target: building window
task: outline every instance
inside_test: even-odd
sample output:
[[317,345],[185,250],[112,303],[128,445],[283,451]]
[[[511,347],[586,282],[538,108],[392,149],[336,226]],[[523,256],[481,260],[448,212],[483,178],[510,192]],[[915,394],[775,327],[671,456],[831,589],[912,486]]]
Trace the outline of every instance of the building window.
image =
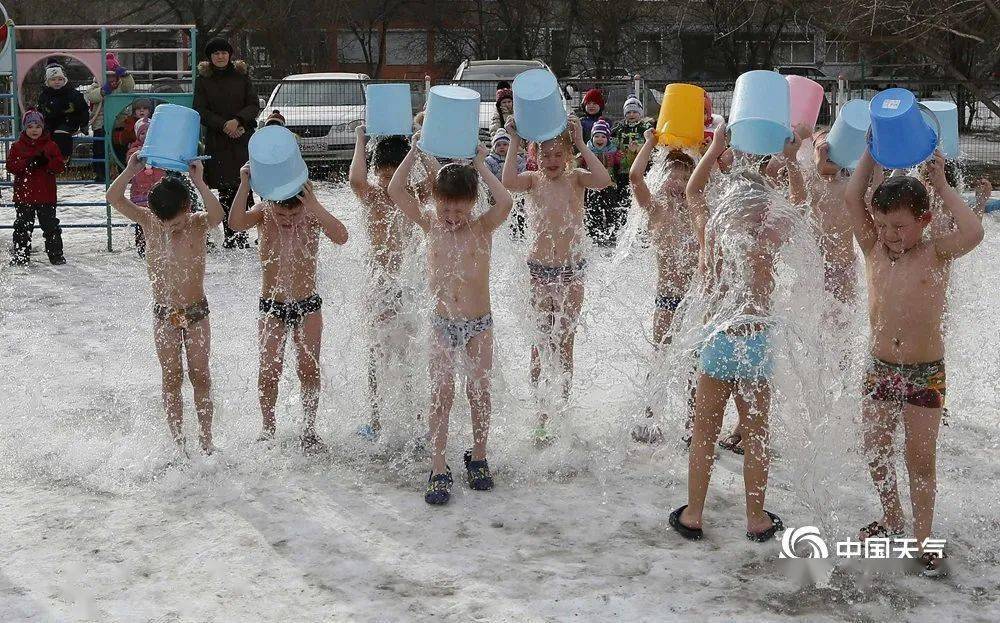
[[364,52],[369,51],[372,63],[377,63],[379,55],[380,41],[380,34],[376,32],[370,32],[360,31],[360,35],[365,41],[363,45],[361,40],[351,31],[340,31],[338,35],[338,59],[340,63],[369,63]]
[[857,42],[839,41],[833,41],[827,43],[826,60],[827,63],[856,63],[860,62],[860,46]]
[[424,65],[427,61],[428,48],[427,31],[388,31],[386,38],[386,65]]
[[795,41],[782,41],[777,44],[775,54],[775,61],[782,63],[788,63],[800,65],[810,65],[815,63],[815,53],[813,40],[797,40]]
[[644,33],[639,35],[638,40],[638,59],[640,63],[647,66],[660,64],[662,59],[662,50],[661,35],[658,33]]

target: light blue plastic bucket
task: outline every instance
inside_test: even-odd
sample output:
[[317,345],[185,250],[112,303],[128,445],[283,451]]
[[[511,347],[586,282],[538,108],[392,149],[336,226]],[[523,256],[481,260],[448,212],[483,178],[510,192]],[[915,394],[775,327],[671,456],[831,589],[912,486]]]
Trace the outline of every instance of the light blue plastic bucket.
[[836,120],[827,136],[830,160],[843,168],[855,169],[867,145],[867,134],[870,124],[869,101],[861,99],[855,99],[846,103],[839,112]]
[[155,109],[151,119],[145,142],[138,156],[149,166],[166,170],[184,173],[188,171],[190,161],[197,159],[200,135],[200,116],[198,112],[190,108],[173,104],[159,104]]
[[959,137],[959,121],[956,103],[944,101],[925,100],[920,102],[929,109],[937,119],[940,128],[939,147],[947,159],[956,159],[960,156]]
[[917,101],[916,96],[907,89],[891,88],[879,93],[871,100],[870,107],[871,125],[870,148],[873,159],[884,167],[892,169],[908,169],[925,161],[931,156],[937,145],[939,132],[935,130],[937,120],[933,113]]
[[516,76],[512,84],[514,111],[514,116],[518,134],[526,140],[540,142],[552,139],[564,132],[567,126],[567,114],[556,77],[548,70],[539,68],[526,71]]
[[787,140],[791,138],[789,85],[784,76],[772,71],[762,70],[756,70],[743,73],[737,78],[727,127],[731,134],[731,144],[734,149],[744,152],[759,155],[777,154],[782,151]]
[[413,117],[411,102],[410,85],[405,84],[371,84],[366,87],[366,108],[365,113],[366,133],[370,136],[412,135]]
[[422,151],[433,156],[443,158],[473,158],[479,143],[479,110],[480,94],[476,91],[463,87],[452,85],[439,85],[431,88],[427,101],[424,122],[418,147]]
[[308,169],[301,155],[295,135],[283,126],[267,126],[255,132],[249,142],[249,151],[252,189],[264,199],[274,201],[289,199],[299,193],[308,180]]

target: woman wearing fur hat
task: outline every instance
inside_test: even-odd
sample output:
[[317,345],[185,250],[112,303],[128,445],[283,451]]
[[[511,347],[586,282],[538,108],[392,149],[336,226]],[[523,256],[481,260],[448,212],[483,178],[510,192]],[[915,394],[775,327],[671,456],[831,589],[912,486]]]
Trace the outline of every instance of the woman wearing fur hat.
[[[111,52],[106,52],[106,59],[107,74],[104,83],[100,83],[96,77],[84,95],[84,99],[90,106],[90,126],[93,131],[94,138],[105,137],[104,120],[104,96],[119,93],[130,93],[134,91],[135,81],[127,69],[121,66],[116,55]],[[95,162],[93,165],[96,181],[103,184],[105,167],[103,162]],[[104,159],[104,143],[94,141],[94,159]]]
[[[240,169],[249,159],[248,146],[259,110],[258,96],[249,76],[249,69],[245,62],[232,60],[234,49],[225,39],[216,38],[207,43],[205,53],[209,60],[199,63],[195,86],[193,108],[199,112],[202,124],[207,128],[205,137],[206,151],[212,158],[205,163],[205,179],[210,187],[217,190],[220,201],[226,210],[227,218],[224,222],[226,248],[249,248],[246,232],[234,232],[228,228],[228,213],[240,182]],[[255,203],[251,195],[249,203]]]
[[64,69],[61,65],[53,63],[45,68],[45,85],[39,97],[37,109],[44,115],[45,127],[58,147],[65,161],[69,160],[73,150],[73,135],[87,131],[89,119],[87,103],[81,93],[69,85]]

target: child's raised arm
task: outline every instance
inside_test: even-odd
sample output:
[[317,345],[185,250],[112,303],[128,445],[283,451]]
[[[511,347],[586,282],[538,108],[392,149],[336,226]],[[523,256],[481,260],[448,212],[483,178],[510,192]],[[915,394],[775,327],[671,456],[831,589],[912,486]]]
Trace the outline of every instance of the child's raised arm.
[[223,207],[218,199],[205,182],[203,177],[204,167],[201,160],[193,160],[189,165],[189,176],[194,186],[198,191],[206,208],[207,216],[207,224],[209,228],[214,228],[221,224],[225,218],[225,213]]
[[129,157],[127,166],[109,187],[106,196],[107,202],[125,217],[141,225],[148,225],[152,213],[146,208],[137,205],[128,199],[125,195],[126,188],[133,177],[141,171],[145,165],[138,157],[138,151]]
[[502,172],[502,183],[509,191],[524,192],[531,190],[534,184],[534,175],[528,172],[518,173],[517,156],[521,148],[521,139],[516,129],[516,125],[512,115],[507,121],[505,128],[510,137],[508,152],[509,156],[505,160]]
[[582,185],[587,188],[598,190],[605,188],[611,185],[613,181],[606,168],[583,140],[582,127],[580,120],[574,115],[569,115],[569,126],[574,145],[585,162],[586,170],[578,170],[577,175]]
[[956,230],[934,240],[936,253],[941,260],[955,259],[974,249],[984,238],[984,230],[980,219],[973,210],[947,181],[944,169],[945,157],[936,149],[931,165],[930,176],[932,185],[942,200],[942,211],[953,218]]
[[802,142],[801,138],[797,132],[793,132],[792,138],[786,142],[783,151],[785,169],[788,175],[789,185],[789,200],[794,206],[799,206],[805,203],[806,199],[806,194],[804,178],[797,157]]
[[645,181],[645,175],[651,156],[656,144],[654,131],[648,128],[644,133],[645,142],[632,164],[629,173],[629,178],[634,197],[638,205],[648,211],[653,207],[651,193]]
[[496,177],[485,163],[485,159],[490,151],[482,145],[478,145],[474,166],[480,176],[486,183],[493,200],[490,209],[477,220],[490,233],[505,222],[513,205],[513,199],[510,193]]
[[344,245],[348,240],[348,232],[343,223],[329,212],[318,200],[314,192],[312,182],[308,181],[301,192],[301,197],[302,203],[306,210],[316,218],[321,229],[326,236],[334,243],[338,245]]
[[246,208],[250,192],[250,166],[248,162],[240,170],[241,181],[231,207],[228,222],[230,229],[237,231],[245,231],[261,223],[262,211],[255,205],[249,212]]
[[852,222],[855,237],[863,253],[867,255],[875,245],[877,241],[877,233],[866,203],[866,197],[870,181],[876,165],[869,151],[866,149],[848,183],[845,192],[845,203]]
[[711,144],[705,154],[698,163],[688,181],[685,191],[688,207],[691,214],[692,226],[703,249],[705,245],[705,229],[709,215],[704,194],[710,175],[718,160],[728,147],[725,123],[722,123],[715,131]]
[[413,136],[410,150],[393,175],[387,189],[388,195],[395,205],[410,219],[425,231],[429,229],[430,223],[428,219],[421,210],[417,200],[408,188],[408,180],[418,154],[417,139],[419,132]]
[[355,147],[349,171],[349,183],[354,193],[362,200],[368,200],[371,192],[372,188],[368,180],[368,174],[366,152],[365,125],[361,125],[356,128],[356,140]]

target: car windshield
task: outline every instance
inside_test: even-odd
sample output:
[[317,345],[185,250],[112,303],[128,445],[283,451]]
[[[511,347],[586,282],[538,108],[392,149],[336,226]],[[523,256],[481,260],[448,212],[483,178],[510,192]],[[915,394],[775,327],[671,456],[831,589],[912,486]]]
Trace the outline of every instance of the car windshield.
[[505,80],[510,81],[518,74],[527,70],[540,67],[540,63],[530,62],[518,63],[488,65],[483,65],[479,66],[473,65],[468,67],[463,70],[461,80],[471,80],[494,81]]
[[298,80],[281,82],[271,105],[275,107],[288,106],[308,107],[313,106],[349,106],[358,105],[363,106],[365,102],[362,82],[354,80]]

